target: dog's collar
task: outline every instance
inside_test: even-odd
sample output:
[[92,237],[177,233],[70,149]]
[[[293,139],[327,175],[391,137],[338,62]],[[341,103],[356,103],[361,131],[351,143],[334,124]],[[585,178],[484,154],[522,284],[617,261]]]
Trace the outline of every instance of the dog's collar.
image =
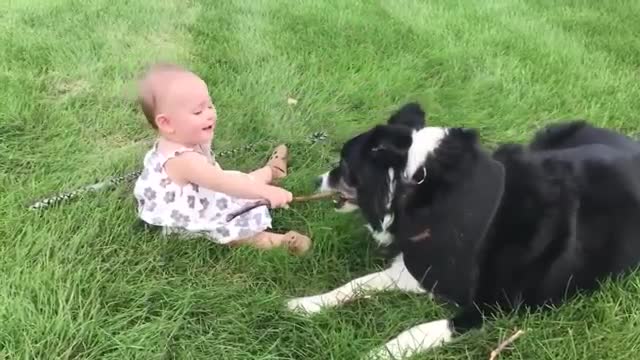
[[402,178],[404,182],[410,184],[415,185],[419,185],[423,183],[426,179],[427,175],[426,167],[423,165],[421,168],[421,174],[422,176],[417,180],[415,179],[416,173],[417,175],[419,171],[415,173],[412,177],[407,177],[406,174],[403,174]]

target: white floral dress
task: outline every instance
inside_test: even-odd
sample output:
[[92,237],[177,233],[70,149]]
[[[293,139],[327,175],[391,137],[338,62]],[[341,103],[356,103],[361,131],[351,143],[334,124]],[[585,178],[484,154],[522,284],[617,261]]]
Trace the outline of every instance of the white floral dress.
[[[137,200],[138,210],[138,216],[145,222],[149,224],[163,227],[165,234],[177,232],[186,235],[204,235],[214,241],[223,244],[253,236],[271,227],[271,218],[268,208],[263,206],[256,208],[237,217],[228,223],[225,215],[257,200],[242,199],[234,197],[193,184],[181,186],[173,182],[168,176],[164,167],[166,161],[187,151],[198,151],[191,148],[182,148],[167,157],[163,155],[158,151],[157,142],[144,158],[144,169],[135,184],[134,195]],[[211,163],[216,162],[209,157]]]

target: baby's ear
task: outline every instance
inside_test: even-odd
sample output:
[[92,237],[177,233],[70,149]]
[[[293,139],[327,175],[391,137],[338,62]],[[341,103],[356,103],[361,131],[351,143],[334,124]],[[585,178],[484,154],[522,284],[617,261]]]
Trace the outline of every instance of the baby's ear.
[[158,130],[167,133],[171,133],[175,132],[175,131],[169,118],[166,114],[157,114],[154,119],[154,121]]

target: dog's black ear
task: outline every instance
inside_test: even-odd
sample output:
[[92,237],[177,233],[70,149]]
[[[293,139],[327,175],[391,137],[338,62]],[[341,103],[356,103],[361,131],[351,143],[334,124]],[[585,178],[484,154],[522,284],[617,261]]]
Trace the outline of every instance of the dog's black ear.
[[417,130],[422,128],[426,126],[426,113],[418,103],[413,102],[404,105],[391,116],[388,121],[388,125],[396,125],[405,126]]
[[[460,174],[460,178],[444,192],[435,191],[431,205],[426,211],[421,229],[429,229],[430,236],[422,245],[427,247],[426,252],[439,255],[433,261],[431,271],[427,276],[443,279],[438,285],[443,292],[462,302],[470,300],[475,289],[482,252],[486,249],[485,239],[502,199],[504,190],[505,176],[504,167],[485,152],[476,148],[476,154],[469,159],[471,165],[467,172]],[[426,183],[422,186],[431,186]]]
[[403,163],[403,159],[406,159],[407,153],[412,143],[412,130],[403,126],[377,125],[372,131],[369,144],[367,151],[370,151],[373,158],[387,164],[394,162],[399,162]]

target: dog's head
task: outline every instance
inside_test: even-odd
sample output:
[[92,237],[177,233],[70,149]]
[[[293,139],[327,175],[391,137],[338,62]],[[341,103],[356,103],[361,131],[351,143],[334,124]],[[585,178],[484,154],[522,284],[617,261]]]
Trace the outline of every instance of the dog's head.
[[[337,191],[341,198],[337,205],[338,211],[351,211],[359,208],[374,232],[387,231],[389,227],[385,222],[394,222],[394,201],[403,198],[403,208],[427,209],[431,217],[438,212],[439,223],[460,227],[469,227],[469,231],[485,231],[492,218],[503,192],[504,171],[501,165],[480,148],[477,131],[471,129],[455,128],[427,127],[425,113],[418,104],[410,103],[402,107],[391,116],[388,121],[354,137],[346,142],[341,151],[339,165],[319,177],[319,191]],[[458,217],[465,224],[454,224],[445,220],[450,217]],[[469,211],[479,218],[473,220],[467,215]]]
[[386,196],[390,185],[389,173],[391,168],[400,168],[406,165],[406,157],[399,154],[402,149],[407,149],[412,143],[411,137],[413,132],[423,128],[426,123],[426,115],[420,105],[415,103],[408,103],[398,110],[388,119],[387,124],[377,126],[348,140],[343,146],[340,153],[340,161],[335,167],[318,178],[318,190],[322,192],[330,191],[339,193],[340,198],[336,204],[336,210],[342,212],[349,212],[359,208],[359,204],[375,197]]

